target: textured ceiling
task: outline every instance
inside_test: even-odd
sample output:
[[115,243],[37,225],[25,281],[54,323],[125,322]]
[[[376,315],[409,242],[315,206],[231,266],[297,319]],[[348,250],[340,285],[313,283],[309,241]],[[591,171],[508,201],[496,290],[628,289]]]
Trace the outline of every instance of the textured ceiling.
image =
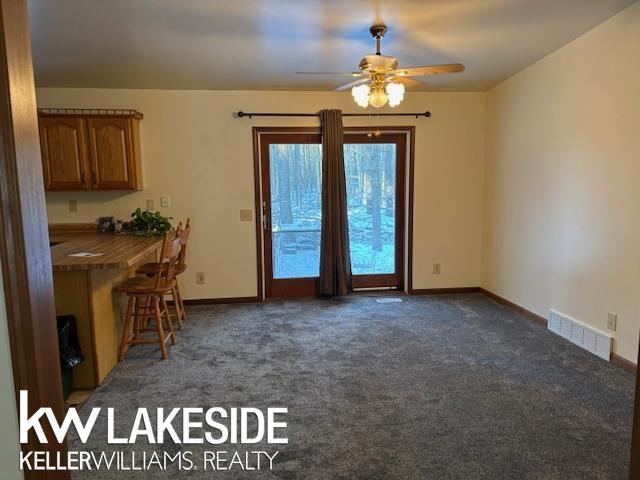
[[421,90],[483,91],[572,40],[634,2],[628,0],[248,0],[29,0],[32,42],[37,86],[131,88],[269,90],[330,90],[350,78],[337,76],[299,76],[295,71],[350,71],[356,69],[361,58],[375,49],[367,28],[375,21],[384,21],[390,29],[383,41],[383,53],[398,57],[401,66],[460,62],[468,67],[464,73],[429,78]]

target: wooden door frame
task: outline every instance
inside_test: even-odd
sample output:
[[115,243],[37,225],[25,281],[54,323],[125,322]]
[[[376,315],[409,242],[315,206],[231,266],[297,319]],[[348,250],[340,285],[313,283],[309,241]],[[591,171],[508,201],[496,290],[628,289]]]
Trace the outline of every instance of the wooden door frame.
[[[0,259],[2,267],[10,348],[17,406],[19,390],[29,390],[29,416],[39,407],[50,407],[60,422],[64,413],[53,289],[51,262],[36,106],[35,92],[26,0],[0,0]],[[58,453],[66,456],[66,443],[59,444],[54,441],[46,444],[39,443],[34,435],[30,435],[28,443],[21,445],[23,451],[48,451],[53,458]],[[65,471],[23,471],[26,479],[69,479],[69,474]],[[44,422],[45,433],[50,440],[54,438],[48,424]]]
[[[415,139],[415,126],[404,125],[379,127],[363,126],[355,126],[343,127],[346,134],[368,133],[374,130],[378,130],[389,133],[397,133],[406,135],[404,194],[405,199],[404,226],[405,235],[403,248],[404,252],[404,265],[403,272],[404,276],[403,287],[403,292],[411,292],[412,288],[413,257],[414,179]],[[269,126],[265,127],[255,126],[252,129],[254,164],[254,181],[256,252],[257,289],[258,299],[262,301],[266,300],[264,259],[265,255],[262,219],[262,199],[263,201],[260,140],[261,135],[270,134],[321,134],[320,127],[284,127]]]

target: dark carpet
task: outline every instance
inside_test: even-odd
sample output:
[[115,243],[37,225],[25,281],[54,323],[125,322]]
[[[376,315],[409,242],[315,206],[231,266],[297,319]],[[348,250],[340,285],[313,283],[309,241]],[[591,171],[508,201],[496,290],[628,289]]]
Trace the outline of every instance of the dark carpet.
[[[70,450],[172,452],[191,451],[195,469],[177,471],[173,464],[166,471],[152,468],[145,472],[90,471],[76,472],[74,479],[136,478],[427,479],[627,479],[633,400],[634,376],[601,360],[479,294],[401,297],[402,303],[377,303],[378,296],[355,295],[342,300],[304,300],[189,308],[186,328],[179,336],[168,361],[160,361],[157,346],[134,346],[80,411],[85,418],[92,407],[116,407],[118,433],[128,434],[136,408],[179,407],[288,407],[288,445],[184,445],[169,443],[106,446],[106,423],[101,415],[87,445],[72,436]],[[205,471],[201,457],[204,450],[235,452],[263,450],[276,455],[273,470],[243,471],[236,465],[231,471]]]

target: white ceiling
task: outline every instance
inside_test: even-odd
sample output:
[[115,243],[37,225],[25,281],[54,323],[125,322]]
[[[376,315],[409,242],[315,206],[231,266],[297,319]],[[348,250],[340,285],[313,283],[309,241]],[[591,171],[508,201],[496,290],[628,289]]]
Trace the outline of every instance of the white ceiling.
[[399,58],[400,66],[461,62],[468,68],[463,73],[430,77],[422,90],[483,91],[572,40],[634,2],[635,0],[215,0],[29,0],[33,54],[37,86],[133,88],[193,89],[329,90],[350,78],[337,76],[299,76],[295,71],[352,71],[363,56],[374,51],[374,43],[367,30],[374,21],[384,21],[390,29],[383,41],[382,52]]

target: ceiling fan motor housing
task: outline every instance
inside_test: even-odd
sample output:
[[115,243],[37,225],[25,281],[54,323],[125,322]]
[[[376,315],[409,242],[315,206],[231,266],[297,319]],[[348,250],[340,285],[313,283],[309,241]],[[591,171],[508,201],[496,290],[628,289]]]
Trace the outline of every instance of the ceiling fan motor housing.
[[377,55],[368,55],[363,58],[360,63],[359,66],[362,71],[367,71],[385,73],[389,72],[396,69],[398,65],[397,59],[394,57],[383,55]]
[[384,37],[384,36],[387,31],[387,26],[383,24],[378,24],[370,26],[370,31],[371,35],[375,38],[380,38]]

